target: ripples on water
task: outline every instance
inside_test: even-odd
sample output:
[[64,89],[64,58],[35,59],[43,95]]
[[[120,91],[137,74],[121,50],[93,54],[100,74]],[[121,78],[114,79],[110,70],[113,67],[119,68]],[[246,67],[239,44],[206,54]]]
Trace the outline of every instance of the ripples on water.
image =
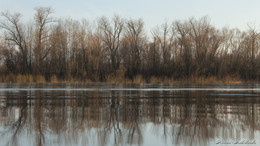
[[225,143],[231,143],[247,141],[252,143],[255,139],[255,145],[260,144],[259,138],[260,122],[260,86],[256,84],[250,85],[241,84],[239,85],[181,85],[123,84],[0,84],[0,145],[92,145],[99,145],[103,146],[110,145],[142,145],[147,146],[156,145],[217,145],[218,142]]

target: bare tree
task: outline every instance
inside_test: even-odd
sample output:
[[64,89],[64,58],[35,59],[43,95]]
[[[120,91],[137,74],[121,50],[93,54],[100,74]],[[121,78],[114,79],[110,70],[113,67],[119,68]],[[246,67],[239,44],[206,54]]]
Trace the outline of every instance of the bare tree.
[[143,53],[146,46],[146,37],[144,31],[144,27],[143,29],[144,24],[142,20],[141,19],[137,20],[133,20],[131,19],[127,21],[126,20],[126,25],[124,34],[123,43],[123,60],[127,71],[127,75],[131,78],[140,72],[140,67],[143,60]]
[[178,67],[179,69],[183,68],[184,70],[185,71],[180,70],[177,74],[180,74],[182,71],[185,76],[190,76],[193,70],[192,71],[193,65],[193,54],[192,42],[188,34],[190,30],[190,29],[188,26],[187,22],[182,23],[178,21],[175,21],[173,24],[173,28],[176,33],[177,37],[176,35],[178,44],[177,42],[178,51],[179,50],[176,55],[176,58],[179,58],[177,62],[179,64]]
[[104,44],[104,48],[107,54],[108,62],[111,64],[113,72],[119,68],[120,60],[120,53],[119,55],[120,44],[124,22],[122,18],[121,18],[117,15],[116,14],[113,18],[111,24],[108,19],[104,17],[100,18],[98,22],[99,24],[99,28],[102,32],[102,40]]
[[10,56],[10,53],[15,52],[16,52],[18,58],[17,63],[18,63],[20,67],[19,72],[23,74],[27,73],[29,69],[28,58],[28,48],[26,38],[26,29],[24,29],[25,26],[20,22],[21,16],[21,14],[19,13],[10,14],[9,12],[2,12],[1,15],[3,19],[0,23],[0,28],[2,28],[4,32],[4,39],[8,42],[10,47],[14,49],[12,50],[7,50],[4,52],[8,52],[6,57],[8,58],[8,53]]
[[155,37],[153,42],[148,44],[147,47],[146,51],[145,52],[145,67],[146,75],[155,76],[159,75],[160,69],[160,64],[161,60],[160,59],[160,55],[158,47],[156,43],[156,40]]
[[171,61],[171,58],[173,58],[173,54],[172,53],[174,45],[174,33],[172,28],[166,23],[165,23],[159,28],[157,28],[152,31],[153,38],[155,46],[157,46],[160,54],[160,58],[161,62],[160,61],[161,71],[162,75],[169,75],[173,61]]
[[88,40],[89,54],[90,59],[89,60],[90,71],[89,76],[91,78],[95,81],[100,80],[98,81],[103,81],[105,78],[106,71],[105,70],[105,55],[102,43],[102,35],[99,30],[97,30],[88,34]]
[[244,39],[241,45],[242,45],[242,49],[244,50],[243,55],[244,53],[243,59],[244,57],[244,62],[243,60],[244,65],[244,69],[241,70],[241,74],[243,74],[242,76],[246,78],[247,79],[255,79],[256,77],[256,55],[260,54],[259,53],[260,42],[259,33],[254,26],[250,26],[249,24],[249,30],[248,30]]
[[69,62],[68,69],[70,73],[73,77],[82,79],[85,78],[88,73],[90,73],[89,68],[89,54],[90,48],[88,47],[89,43],[90,40],[88,39],[89,31],[89,25],[87,21],[86,20],[80,21],[69,19],[65,21],[67,29],[67,33],[68,53],[68,60]]
[[[215,62],[214,61],[215,54],[220,44],[221,40],[221,39],[217,33],[218,33],[213,26],[210,25],[208,17],[202,17],[201,19],[197,20],[193,18],[191,18],[188,22],[190,28],[189,35],[189,36],[193,43],[194,44],[195,54],[197,73],[208,76],[209,75],[210,75],[209,71],[208,66],[212,66],[208,63],[211,62]],[[209,59],[212,59],[212,61],[209,61]]]
[[63,79],[67,76],[68,72],[68,66],[67,68],[68,58],[68,34],[64,27],[63,22],[59,21],[58,25],[53,27],[50,36],[50,43],[52,47],[51,51],[50,52],[50,62],[49,67],[50,65],[50,69],[49,71],[51,75],[55,75]]
[[42,66],[44,59],[46,58],[50,51],[51,47],[48,43],[49,35],[49,30],[48,25],[53,22],[54,22],[53,18],[49,16],[53,13],[53,10],[51,8],[47,7],[39,7],[34,9],[37,11],[34,17],[35,23],[35,45],[34,52],[36,68],[37,68],[36,73],[42,72],[43,67]]

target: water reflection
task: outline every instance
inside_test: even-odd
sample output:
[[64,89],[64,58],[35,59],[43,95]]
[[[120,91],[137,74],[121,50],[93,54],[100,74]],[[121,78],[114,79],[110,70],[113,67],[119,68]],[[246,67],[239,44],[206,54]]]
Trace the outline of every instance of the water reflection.
[[[203,90],[193,91],[185,90],[177,91],[165,90],[161,91],[123,90],[85,90],[81,91],[77,90],[54,90],[50,91],[42,90],[8,90],[0,92],[0,145],[98,145],[102,146],[111,145],[157,145],[158,143],[164,145],[215,145],[217,141],[229,142],[239,140],[256,140],[259,138],[260,122],[260,102],[258,94],[255,90],[245,91],[237,93],[237,91],[221,91]],[[109,84],[109,88],[125,88],[117,85],[113,86]],[[140,86],[136,87],[129,84],[127,88],[140,88]],[[152,142],[156,136],[157,144]],[[45,85],[52,89],[52,85]],[[255,144],[260,144],[257,140]],[[102,86],[98,88],[107,88]]]

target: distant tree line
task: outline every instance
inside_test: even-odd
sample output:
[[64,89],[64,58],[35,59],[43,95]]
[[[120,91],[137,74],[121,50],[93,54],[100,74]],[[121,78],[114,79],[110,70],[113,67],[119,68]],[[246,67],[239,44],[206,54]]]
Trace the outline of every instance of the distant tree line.
[[1,75],[15,74],[29,75],[42,75],[48,81],[53,75],[60,79],[65,79],[72,78],[83,79],[87,78],[93,81],[105,81],[108,76],[112,75],[116,77],[120,75],[128,79],[132,79],[139,75],[147,79],[153,76],[158,77],[180,78],[199,77],[212,77],[223,78],[229,76],[234,76],[246,80],[259,80],[260,74],[259,33],[255,27],[249,26],[247,31],[226,28],[218,29],[211,25],[208,17],[203,17],[199,19],[192,18],[182,21],[175,21],[171,23],[165,23],[152,29],[149,34],[145,31],[143,19],[135,19],[123,18],[117,15],[112,18],[100,17],[97,21],[91,22],[84,20],[80,21],[69,18],[65,19],[57,19],[52,17],[53,9],[46,7],[40,7],[35,9],[35,13],[33,21],[29,23],[22,22],[20,13],[2,12],[0,20],[0,31]]

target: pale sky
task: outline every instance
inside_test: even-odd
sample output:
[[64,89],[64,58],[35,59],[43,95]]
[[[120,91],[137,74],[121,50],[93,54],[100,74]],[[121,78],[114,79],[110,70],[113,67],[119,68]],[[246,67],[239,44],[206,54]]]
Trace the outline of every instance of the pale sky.
[[102,16],[112,17],[115,13],[125,18],[142,18],[145,23],[145,27],[149,29],[166,22],[171,22],[175,20],[185,20],[191,17],[199,18],[205,16],[209,16],[212,25],[216,26],[217,28],[221,28],[225,26],[232,28],[236,27],[243,30],[247,30],[247,23],[253,23],[258,28],[260,28],[260,0],[0,0],[0,12],[7,10],[11,12],[18,12],[22,13],[24,21],[25,20],[33,19],[34,12],[34,8],[41,6],[48,7],[52,7],[56,12],[52,15],[58,18],[63,17],[70,17],[74,19],[80,20],[83,18],[91,21]]

